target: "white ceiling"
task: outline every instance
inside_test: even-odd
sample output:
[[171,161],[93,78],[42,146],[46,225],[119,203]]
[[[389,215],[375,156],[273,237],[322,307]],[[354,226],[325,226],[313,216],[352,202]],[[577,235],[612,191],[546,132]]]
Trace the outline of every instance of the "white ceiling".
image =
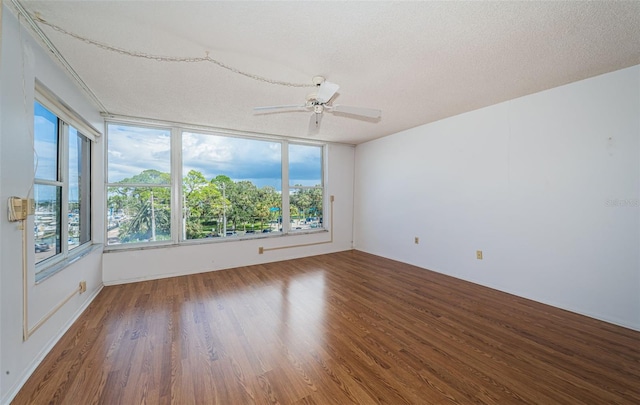
[[[158,1],[20,1],[24,8],[48,21],[80,36],[131,51],[177,57],[201,57],[207,55],[238,70],[274,80],[310,84],[313,76],[322,75],[341,86],[335,104],[380,108],[383,112],[381,120],[374,122],[325,113],[319,133],[311,138],[356,144],[485,106],[640,63],[640,2],[386,2]],[[255,80],[208,63],[168,63],[119,54],[82,42],[41,24],[41,28],[110,113],[295,137],[308,137],[309,112],[294,112],[254,115],[253,106],[302,103],[313,88],[286,87]]]

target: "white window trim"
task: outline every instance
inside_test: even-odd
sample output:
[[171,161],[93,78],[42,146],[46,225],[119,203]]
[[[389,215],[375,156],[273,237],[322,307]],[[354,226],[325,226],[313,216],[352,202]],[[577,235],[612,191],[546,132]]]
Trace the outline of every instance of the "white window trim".
[[95,143],[102,134],[85,120],[69,106],[68,106],[56,96],[40,82],[36,80],[35,87],[35,96],[36,100],[45,106],[61,120],[77,129],[83,135]]
[[[69,251],[68,242],[69,184],[68,174],[69,166],[69,127],[73,126],[79,133],[89,139],[79,128],[67,121],[66,117],[60,116],[56,108],[52,108],[48,97],[42,97],[41,88],[36,87],[35,100],[55,115],[58,120],[63,125],[58,125],[58,180],[37,179],[34,172],[34,184],[61,187],[60,234],[61,252],[43,260],[35,264],[35,284],[41,283],[59,272],[94,248],[93,239],[93,203],[89,205],[89,241]],[[92,164],[88,164],[90,177],[93,178]],[[94,152],[93,144],[89,152],[91,156]],[[89,184],[92,188],[93,182],[89,180]],[[29,237],[35,239],[31,232]],[[93,194],[89,190],[89,195]]]

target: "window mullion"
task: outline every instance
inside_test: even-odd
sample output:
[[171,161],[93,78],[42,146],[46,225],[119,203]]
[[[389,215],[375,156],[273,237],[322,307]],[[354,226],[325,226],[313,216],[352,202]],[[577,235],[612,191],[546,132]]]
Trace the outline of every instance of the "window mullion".
[[183,212],[182,189],[182,133],[179,128],[173,127],[171,131],[171,220],[171,238],[173,243],[179,243],[183,238],[183,226],[182,212]]
[[286,140],[282,142],[281,152],[282,172],[282,231],[284,235],[290,232],[290,218],[289,173],[289,145]]
[[92,154],[91,156],[92,143],[87,140],[82,141],[80,172],[81,179],[80,190],[78,197],[81,203],[79,214],[80,236],[80,240],[87,242],[92,240],[91,230],[93,227],[91,213],[92,213],[91,204],[86,203],[91,201],[91,164]]
[[61,228],[61,251],[64,258],[68,255],[68,239],[69,235],[68,228],[68,216],[69,194],[69,125],[60,120],[59,121],[59,127],[60,135],[59,142],[59,171],[58,178],[62,184],[61,197],[60,220],[59,225]]
[[330,206],[329,198],[330,199],[326,182],[328,178],[328,174],[327,153],[328,145],[323,145],[321,149],[321,179],[322,199],[322,220],[323,218],[322,226],[324,229],[328,229],[326,220],[330,217],[327,215],[334,215],[326,208]]

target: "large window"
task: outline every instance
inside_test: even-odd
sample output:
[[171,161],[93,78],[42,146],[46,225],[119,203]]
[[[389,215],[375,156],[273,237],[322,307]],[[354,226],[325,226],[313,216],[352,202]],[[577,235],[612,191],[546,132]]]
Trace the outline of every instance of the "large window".
[[171,220],[171,130],[109,124],[108,129],[108,142],[107,241],[107,245],[166,241],[172,239]]
[[323,229],[323,206],[324,194],[322,145],[290,144],[286,141],[223,135],[218,133],[184,131],[179,128],[155,128],[109,123],[108,127],[108,182],[107,187],[108,245],[115,245],[161,243],[176,243],[193,240],[215,240],[262,237],[278,234],[319,230]]
[[38,281],[60,269],[52,266],[68,257],[73,250],[91,241],[90,140],[38,101],[34,101],[34,108],[34,199],[36,208],[34,224],[36,279]]

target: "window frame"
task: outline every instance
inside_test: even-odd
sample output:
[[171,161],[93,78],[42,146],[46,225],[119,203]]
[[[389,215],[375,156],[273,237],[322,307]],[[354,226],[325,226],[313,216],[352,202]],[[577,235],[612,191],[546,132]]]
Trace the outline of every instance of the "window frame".
[[[74,114],[68,109],[61,113],[60,102],[56,105],[52,100],[57,99],[46,91],[42,86],[36,86],[33,106],[38,103],[55,117],[57,121],[57,157],[56,180],[38,178],[34,168],[33,182],[34,188],[39,185],[60,187],[60,207],[57,212],[60,230],[60,252],[38,262],[34,262],[36,284],[41,283],[65,268],[69,264],[87,253],[92,247],[94,243],[94,218],[92,198],[93,177],[92,164],[94,150],[95,134],[100,134],[94,129],[86,125],[81,117],[68,118]],[[74,128],[77,132],[77,136],[81,136],[88,141],[87,156],[82,156],[82,164],[78,166],[78,171],[88,189],[83,189],[82,194],[77,198],[88,198],[84,204],[88,210],[83,217],[88,218],[88,240],[81,244],[70,249],[68,240],[69,236],[69,202],[70,182],[69,163],[70,153],[70,128]],[[34,239],[34,251],[36,235],[30,233],[30,238]],[[35,124],[34,125],[34,153],[35,151]],[[91,136],[85,135],[85,131],[90,132]],[[35,110],[32,118],[35,122]]]
[[[163,125],[125,121],[105,120],[105,158],[104,162],[105,172],[105,186],[104,193],[105,203],[104,220],[105,225],[104,230],[105,250],[135,249],[159,247],[173,245],[177,243],[178,239],[176,223],[176,216],[179,216],[179,212],[176,212],[176,194],[174,188],[176,181],[175,174],[176,158],[174,153],[176,138],[175,128]],[[169,183],[163,184],[141,183],[111,183],[109,180],[109,129],[110,125],[125,126],[146,129],[161,130],[165,130],[169,131],[170,162],[169,160],[170,179]],[[170,195],[169,199],[170,209],[170,218],[169,222],[170,230],[169,239],[144,242],[138,242],[110,244],[108,235],[109,229],[108,211],[109,209],[109,189],[114,187],[137,188],[168,188]],[[178,224],[181,219],[177,218]]]
[[[91,139],[83,135],[79,130],[74,127],[76,131],[76,136],[82,136],[84,139],[79,148],[80,161],[78,163],[78,169],[79,179],[83,182],[78,184],[79,190],[78,197],[79,201],[85,201],[89,203],[81,203],[78,215],[81,224],[83,223],[87,225],[79,230],[79,245],[71,248],[72,251],[91,242],[92,240],[93,219],[92,214],[92,193],[93,189],[92,182],[92,143]],[[71,144],[69,143],[69,160],[71,157]],[[89,172],[89,176],[82,176],[81,173]],[[69,182],[71,185],[71,174],[69,169]],[[82,243],[83,236],[88,238]],[[72,141],[69,136],[69,142]]]
[[[108,141],[110,125],[118,125],[169,130],[171,135],[170,149],[171,163],[170,167],[171,189],[171,239],[162,241],[112,244],[105,243],[105,251],[109,251],[163,247],[174,245],[188,245],[226,242],[287,236],[297,236],[315,233],[328,232],[328,221],[323,221],[322,226],[313,229],[295,230],[290,228],[289,197],[284,198],[289,192],[289,165],[288,156],[289,144],[317,146],[321,148],[321,187],[308,187],[322,189],[322,214],[324,219],[328,216],[326,167],[328,144],[325,142],[281,137],[227,130],[223,130],[209,127],[162,121],[130,119],[126,118],[111,118],[105,120],[106,145],[105,152],[105,208],[104,217],[106,225],[108,214],[108,187],[114,187],[116,183],[108,183],[109,175],[108,171],[109,159]],[[183,179],[183,134],[188,132],[197,134],[273,142],[281,144],[281,158],[282,176],[281,180],[282,232],[270,233],[247,234],[231,238],[206,238],[188,239],[183,236],[182,228],[184,224]],[[107,241],[108,226],[105,226],[105,241]]]

